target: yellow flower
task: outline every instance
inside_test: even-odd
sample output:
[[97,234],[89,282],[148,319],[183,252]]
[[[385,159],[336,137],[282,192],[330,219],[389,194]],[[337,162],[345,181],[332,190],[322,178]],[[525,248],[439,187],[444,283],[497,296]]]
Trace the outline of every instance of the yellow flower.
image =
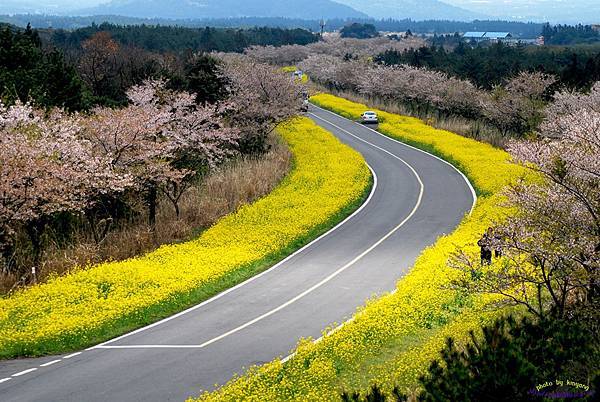
[[[53,352],[81,347],[115,334],[115,328],[122,331],[153,321],[157,314],[172,312],[213,292],[227,276],[238,272],[250,275],[254,266],[264,260],[281,256],[283,251],[315,236],[316,231],[325,229],[344,209],[358,204],[368,190],[370,183],[370,172],[359,154],[341,143],[332,135],[305,118],[298,118],[279,128],[279,133],[288,143],[295,159],[293,170],[272,193],[224,218],[195,240],[182,244],[164,246],[147,255],[120,262],[113,262],[78,270],[73,273],[27,289],[0,300],[0,356],[7,357]],[[204,296],[192,296],[204,292]]]
[[[447,261],[458,248],[472,252],[477,250],[476,242],[492,221],[501,220],[508,212],[502,205],[501,189],[526,174],[524,169],[509,162],[509,155],[505,152],[474,140],[428,126],[418,119],[377,111],[380,121],[379,129],[384,134],[436,154],[455,165],[465,173],[476,188],[480,196],[475,209],[451,235],[440,237],[436,243],[422,253],[409,273],[398,282],[396,292],[370,301],[355,314],[354,320],[318,343],[300,341],[295,356],[284,365],[274,362],[252,370],[214,392],[202,395],[198,401],[227,401],[248,400],[277,401],[311,400],[338,400],[342,389],[361,389],[376,381],[388,390],[397,384],[405,388],[414,386],[418,377],[426,371],[430,361],[438,355],[446,337],[465,338],[469,331],[489,322],[498,312],[487,311],[483,308],[495,299],[489,296],[476,297],[463,295],[447,286],[460,274],[447,266]],[[367,106],[326,94],[321,94],[311,98],[315,104],[351,119],[358,119]]]

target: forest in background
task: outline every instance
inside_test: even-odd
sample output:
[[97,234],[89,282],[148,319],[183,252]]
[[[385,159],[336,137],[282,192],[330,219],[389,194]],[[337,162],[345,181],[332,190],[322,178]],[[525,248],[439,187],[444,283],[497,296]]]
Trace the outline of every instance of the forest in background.
[[408,49],[402,52],[394,51],[387,51],[376,56],[376,62],[386,65],[399,65],[403,64],[430,69],[446,73],[452,76],[469,80],[480,87],[489,89],[504,82],[508,78],[524,71],[549,73],[558,77],[557,85],[575,89],[589,89],[594,82],[600,79],[600,45],[558,46],[510,46],[500,42],[489,46],[472,46],[460,41],[457,46],[452,49],[441,46],[426,46],[415,49]]
[[123,26],[104,24],[73,31],[38,31],[29,27],[23,30],[7,26],[0,30],[0,100],[9,106],[18,99],[23,102],[31,101],[42,107],[61,107],[71,111],[87,110],[94,105],[123,105],[127,103],[126,90],[150,78],[163,78],[168,80],[171,88],[199,93],[202,100],[213,100],[223,83],[216,77],[214,60],[209,57],[197,57],[197,53],[214,51],[223,52],[242,52],[247,45],[271,45],[306,44],[317,41],[317,36],[303,29],[288,30],[277,28],[227,29],[206,28],[196,29],[171,27]]
[[[0,15],[0,21],[25,28],[29,24],[36,28],[76,29],[106,22],[119,25],[150,25],[173,26],[196,28],[210,27],[227,28],[253,27],[262,26],[292,29],[301,28],[314,32],[320,32],[320,19],[309,20],[286,18],[260,17],[250,17],[219,19],[172,20],[168,19],[145,19],[117,16],[100,16],[74,17],[39,15],[28,15]],[[379,31],[405,31],[410,30],[416,33],[448,33],[472,31],[507,31],[523,38],[535,38],[541,34],[544,24],[530,22],[526,23],[522,22],[494,20],[477,20],[470,22],[464,22],[444,20],[436,20],[416,21],[409,19],[398,20],[390,19],[328,19],[325,28],[328,32],[338,30],[353,22],[374,24]]]

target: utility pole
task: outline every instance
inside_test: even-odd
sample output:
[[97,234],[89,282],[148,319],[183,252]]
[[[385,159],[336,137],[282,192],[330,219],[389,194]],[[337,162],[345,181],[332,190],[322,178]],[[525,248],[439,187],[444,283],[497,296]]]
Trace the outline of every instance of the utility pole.
[[323,38],[324,30],[326,25],[326,21],[323,19],[321,19],[320,22],[320,34],[321,38]]

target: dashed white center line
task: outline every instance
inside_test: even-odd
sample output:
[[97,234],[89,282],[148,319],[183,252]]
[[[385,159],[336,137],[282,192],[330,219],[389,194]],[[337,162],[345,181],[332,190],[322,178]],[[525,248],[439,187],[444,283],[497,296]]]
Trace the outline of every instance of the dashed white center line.
[[29,369],[13,374],[12,377],[18,377],[32,372],[38,370],[37,368],[33,368]]
[[[44,363],[39,366],[43,368],[51,366],[60,362],[66,359],[70,359],[83,353],[84,352],[78,352],[65,356],[61,359],[58,359],[54,360]],[[13,374],[9,377],[0,379],[0,384],[8,381],[15,377],[19,377],[33,372],[38,370],[38,368],[29,368],[31,369],[24,370],[20,372]]]
[[49,362],[39,365],[41,366],[39,367],[47,367],[60,362],[62,360],[54,360]]

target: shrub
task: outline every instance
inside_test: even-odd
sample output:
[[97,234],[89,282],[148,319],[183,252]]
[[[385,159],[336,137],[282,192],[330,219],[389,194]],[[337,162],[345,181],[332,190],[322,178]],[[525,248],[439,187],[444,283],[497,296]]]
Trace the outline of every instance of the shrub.
[[[491,325],[484,327],[480,338],[470,331],[470,342],[462,349],[453,338],[448,338],[441,354],[441,360],[435,360],[431,363],[427,374],[419,378],[421,389],[416,398],[422,402],[452,401],[476,402],[481,401],[499,402],[529,401],[538,396],[548,396],[561,393],[581,393],[585,400],[591,400],[599,379],[600,345],[598,332],[588,322],[577,320],[547,320],[532,321],[527,318],[518,319],[508,316],[497,320]],[[397,387],[393,390],[390,399],[376,383],[362,396],[359,392],[341,394],[343,401],[370,402],[401,401],[406,400]],[[582,385],[578,386],[569,385],[566,380]],[[558,381],[562,381],[564,385],[558,385]]]
[[345,26],[340,30],[341,38],[347,38],[366,39],[378,37],[379,33],[374,25],[370,24],[352,23]]
[[[509,316],[498,320],[492,325],[483,328],[483,337],[479,340],[472,332],[470,342],[463,350],[459,349],[454,341],[450,337],[441,353],[442,363],[436,360],[431,364],[428,374],[419,379],[424,389],[418,397],[421,401],[527,401],[542,390],[539,384],[554,383],[551,391],[578,392],[567,384],[567,380],[579,383],[589,387],[591,379],[599,374],[600,351],[599,334],[590,329],[585,323],[575,320],[560,320],[544,319],[534,322],[525,317],[519,321]],[[556,380],[562,380],[565,384],[557,389]],[[550,391],[544,388],[544,392]]]

